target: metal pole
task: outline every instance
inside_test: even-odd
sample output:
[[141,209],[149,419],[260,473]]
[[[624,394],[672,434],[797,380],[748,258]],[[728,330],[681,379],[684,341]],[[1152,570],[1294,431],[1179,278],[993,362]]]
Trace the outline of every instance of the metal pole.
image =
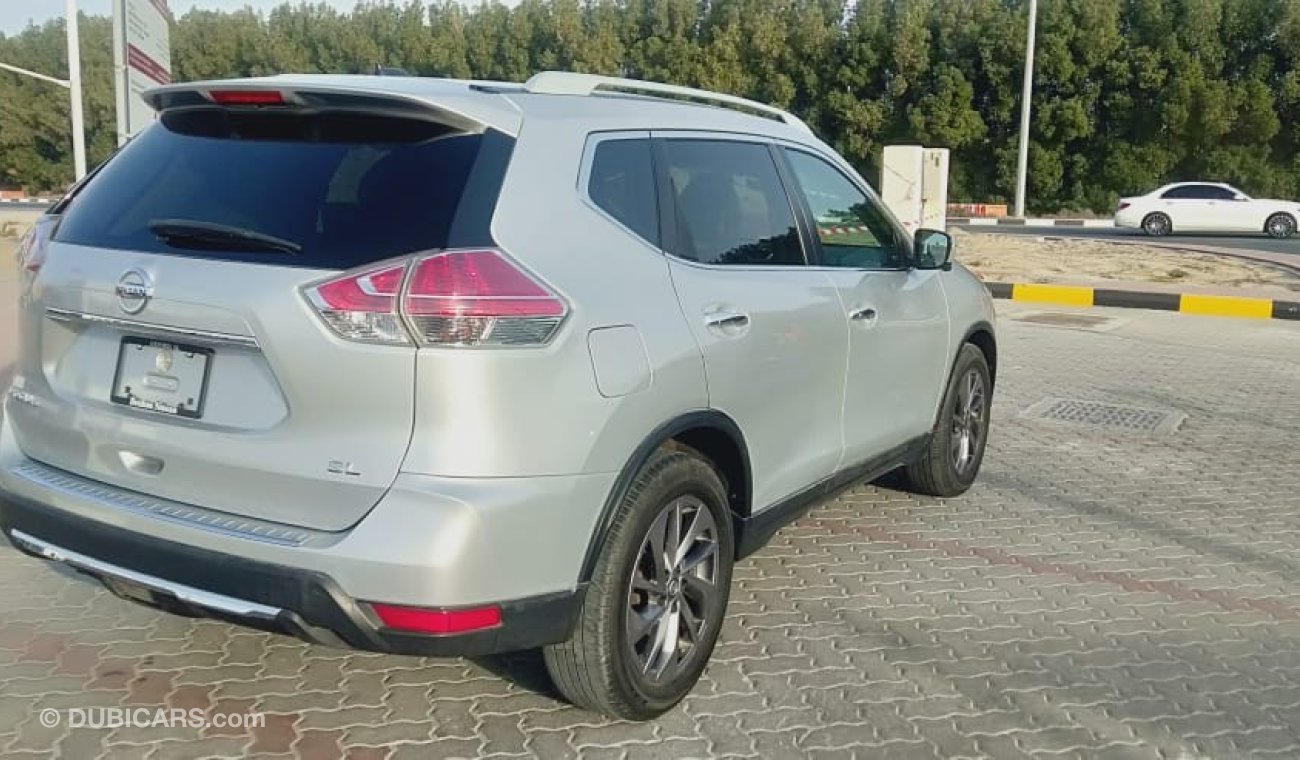
[[126,17],[124,0],[113,0],[112,7],[113,74],[117,144],[119,148],[126,143],[128,135],[129,85],[127,70],[125,34]]
[[65,88],[69,88],[69,81],[60,79],[8,64],[0,63],[0,69],[1,69],[28,76],[44,81],[52,83]]
[[1022,103],[1014,216],[1023,218],[1025,214],[1025,206],[1028,164],[1029,134],[1031,119],[1031,107],[1034,73],[1034,62],[1037,10],[1037,0],[1029,0],[1029,14],[1022,98]]
[[66,0],[66,21],[68,56],[69,85],[71,104],[71,114],[75,180],[80,181],[86,174],[86,158],[84,120],[82,97],[77,0]]

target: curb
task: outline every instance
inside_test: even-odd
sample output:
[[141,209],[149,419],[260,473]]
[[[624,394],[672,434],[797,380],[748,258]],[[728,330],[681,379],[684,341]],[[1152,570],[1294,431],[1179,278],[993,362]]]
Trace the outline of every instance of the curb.
[[1300,320],[1300,302],[1283,301],[1261,298],[1193,294],[1157,293],[1063,285],[1023,283],[985,283],[993,298],[1076,307],[1098,306],[1173,311],[1197,315],[1260,319]]
[[1043,218],[1017,218],[1013,217],[993,218],[965,217],[948,217],[946,221],[949,225],[970,226],[1002,226],[1025,227],[1062,227],[1085,228],[1115,228],[1115,222],[1110,219],[1065,219]]

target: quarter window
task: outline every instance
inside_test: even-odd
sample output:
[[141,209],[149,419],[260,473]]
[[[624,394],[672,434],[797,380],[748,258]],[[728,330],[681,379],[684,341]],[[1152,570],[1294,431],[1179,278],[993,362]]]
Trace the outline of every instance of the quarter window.
[[805,261],[792,208],[768,148],[762,144],[728,141],[672,139],[662,141],[663,170],[666,174],[677,221],[674,255],[701,263],[731,265],[803,265]]
[[594,153],[588,184],[588,195],[597,206],[655,247],[659,246],[659,228],[650,143],[648,139],[610,139],[599,143]]
[[826,161],[801,151],[787,149],[786,153],[803,195],[814,217],[824,265],[835,267],[878,269],[900,268],[905,264],[907,251],[906,244],[878,200],[865,194],[841,172]]

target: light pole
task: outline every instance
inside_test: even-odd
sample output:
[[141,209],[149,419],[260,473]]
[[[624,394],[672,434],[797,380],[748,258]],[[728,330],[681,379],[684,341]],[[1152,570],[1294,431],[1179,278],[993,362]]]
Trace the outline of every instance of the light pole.
[[76,0],[66,0],[66,22],[68,57],[69,85],[71,100],[71,114],[75,180],[80,181],[86,173],[86,160],[83,104],[82,99],[78,9]]
[[1025,214],[1025,205],[1028,163],[1029,137],[1034,71],[1034,59],[1037,15],[1037,0],[1029,0],[1029,13],[1022,100],[1014,216],[1023,218]]
[[69,90],[70,96],[75,180],[80,181],[86,172],[86,161],[79,47],[78,18],[76,0],[66,0],[67,19],[66,20],[69,78],[64,80],[8,64],[0,63],[0,68],[12,72],[55,84]]

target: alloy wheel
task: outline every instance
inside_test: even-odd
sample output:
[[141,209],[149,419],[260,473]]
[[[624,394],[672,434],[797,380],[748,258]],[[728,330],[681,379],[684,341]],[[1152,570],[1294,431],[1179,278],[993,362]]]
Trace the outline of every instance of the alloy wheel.
[[642,675],[652,682],[670,680],[684,669],[698,643],[703,642],[706,628],[714,618],[721,598],[717,585],[719,564],[718,547],[718,529],[710,510],[701,500],[693,496],[682,496],[668,503],[651,524],[639,551],[629,584],[625,640]]
[[1286,238],[1291,236],[1295,231],[1295,223],[1290,217],[1279,214],[1269,219],[1268,230],[1269,235],[1275,238]]
[[958,398],[953,410],[952,425],[952,462],[959,476],[965,477],[974,466],[986,431],[984,415],[987,396],[983,375],[975,369],[970,369],[958,384]]

